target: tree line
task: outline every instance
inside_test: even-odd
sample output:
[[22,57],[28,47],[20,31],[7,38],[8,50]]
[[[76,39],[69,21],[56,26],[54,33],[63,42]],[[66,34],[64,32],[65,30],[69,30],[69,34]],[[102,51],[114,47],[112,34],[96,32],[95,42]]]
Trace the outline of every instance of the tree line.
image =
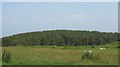
[[71,46],[86,45],[99,45],[109,43],[116,41],[120,41],[120,38],[118,37],[119,33],[115,32],[114,33],[112,32],[105,32],[93,31],[89,31],[73,30],[47,30],[49,31],[44,31],[30,32],[18,34],[10,36],[4,37],[2,39],[2,46],[14,46],[18,45],[29,46],[39,46],[37,45],[41,46],[45,45],[48,46],[46,45],[61,46]]

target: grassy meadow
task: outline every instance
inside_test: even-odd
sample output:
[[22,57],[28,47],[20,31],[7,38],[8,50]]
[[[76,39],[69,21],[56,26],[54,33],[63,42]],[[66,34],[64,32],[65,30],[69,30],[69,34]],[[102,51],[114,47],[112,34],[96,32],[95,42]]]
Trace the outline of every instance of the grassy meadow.
[[[4,50],[4,49],[8,52],[10,53],[11,57],[11,58],[9,62],[2,62],[3,65],[117,65],[118,63],[118,48],[115,47],[118,45],[118,42],[114,42],[109,44],[104,45],[88,46],[15,46],[3,47],[2,50]],[[89,59],[85,59],[81,60],[83,59],[81,58],[84,52],[84,50],[91,50],[92,52],[93,57]],[[105,50],[101,50],[100,47],[104,47],[106,48]]]
[[0,67],[2,64],[2,47],[0,47]]

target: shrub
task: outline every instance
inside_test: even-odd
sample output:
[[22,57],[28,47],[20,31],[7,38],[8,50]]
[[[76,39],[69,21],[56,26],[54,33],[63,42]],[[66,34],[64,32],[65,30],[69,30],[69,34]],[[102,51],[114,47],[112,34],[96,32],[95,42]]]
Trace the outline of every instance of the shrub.
[[2,61],[8,63],[11,61],[11,54],[4,49],[2,55]]
[[120,45],[119,45],[117,46],[116,47],[116,48],[120,48]]
[[108,48],[108,46],[105,46],[105,48]]

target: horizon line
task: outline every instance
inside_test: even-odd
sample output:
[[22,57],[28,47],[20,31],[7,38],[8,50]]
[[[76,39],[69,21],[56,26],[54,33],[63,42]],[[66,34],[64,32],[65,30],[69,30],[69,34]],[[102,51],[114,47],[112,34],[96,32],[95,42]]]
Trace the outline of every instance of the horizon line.
[[47,29],[43,30],[40,30],[28,31],[15,33],[9,35],[1,36],[0,38],[2,38],[12,36],[20,34],[30,33],[39,32],[50,31],[61,30],[65,30],[68,31],[66,30],[75,31],[86,31],[93,32],[94,31],[104,33],[120,33],[117,31],[102,31],[94,30],[90,30],[80,29],[82,30],[78,29]]

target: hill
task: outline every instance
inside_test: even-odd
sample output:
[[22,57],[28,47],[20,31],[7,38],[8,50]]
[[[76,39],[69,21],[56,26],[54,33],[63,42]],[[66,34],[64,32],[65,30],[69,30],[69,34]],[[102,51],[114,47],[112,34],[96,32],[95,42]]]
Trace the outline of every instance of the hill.
[[48,30],[50,31],[45,31],[31,32],[23,33],[10,36],[6,37],[3,37],[2,40],[2,45],[5,46],[14,46],[18,45],[29,46],[39,46],[37,45],[41,46],[45,45],[60,46],[65,46],[63,45],[70,46],[68,45],[72,46],[85,45],[97,45],[110,43],[115,41],[119,41],[118,37],[118,33],[106,32],[93,31],[89,31],[73,30]]

